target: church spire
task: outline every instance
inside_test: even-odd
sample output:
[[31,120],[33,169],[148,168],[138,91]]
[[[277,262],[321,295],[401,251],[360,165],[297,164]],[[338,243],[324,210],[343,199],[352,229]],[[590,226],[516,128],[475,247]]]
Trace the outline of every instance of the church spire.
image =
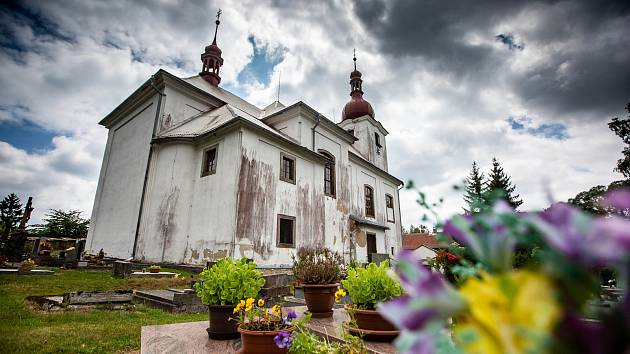
[[220,68],[223,64],[223,60],[221,56],[221,51],[217,45],[216,42],[218,27],[220,23],[221,10],[219,9],[216,16],[214,37],[211,45],[205,47],[205,52],[201,54],[201,60],[203,65],[202,70],[199,75],[214,86],[218,86],[221,81],[221,77],[219,75]]
[[351,92],[350,93],[351,99],[344,107],[342,114],[342,119],[352,119],[368,115],[374,118],[374,111],[370,103],[363,99],[362,82],[362,74],[357,69],[356,64],[357,60],[356,55],[356,49],[353,53],[354,71],[351,72],[350,77]]
[[362,78],[361,80],[362,74],[357,69],[357,64],[356,51],[357,50],[353,49],[353,54],[354,70],[352,73],[351,71],[350,80],[351,91],[350,96],[353,97],[362,97],[363,93],[362,88]]

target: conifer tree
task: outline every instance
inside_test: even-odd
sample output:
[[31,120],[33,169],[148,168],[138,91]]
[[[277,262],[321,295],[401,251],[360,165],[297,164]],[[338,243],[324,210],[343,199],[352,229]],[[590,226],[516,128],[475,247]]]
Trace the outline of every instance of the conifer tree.
[[472,169],[468,177],[465,182],[464,200],[467,204],[468,208],[464,208],[466,213],[477,213],[482,211],[485,206],[485,202],[483,197],[484,185],[483,178],[484,180],[484,175],[479,169],[475,161],[474,161],[472,165]]
[[2,223],[3,229],[2,238],[7,239],[12,231],[15,229],[20,221],[22,214],[22,205],[18,196],[13,193],[11,193],[3,199],[0,203],[0,222]]
[[518,194],[515,195],[515,186],[513,186],[509,176],[504,171],[497,159],[493,157],[492,164],[492,168],[489,174],[488,179],[485,184],[484,192],[483,193],[485,201],[489,204],[493,204],[493,202],[499,199],[503,199],[511,206],[515,209],[523,203]]

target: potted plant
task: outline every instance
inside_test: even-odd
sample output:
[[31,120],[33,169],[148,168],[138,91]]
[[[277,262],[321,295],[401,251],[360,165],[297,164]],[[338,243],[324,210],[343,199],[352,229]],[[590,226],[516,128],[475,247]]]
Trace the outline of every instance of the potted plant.
[[343,263],[338,253],[332,251],[326,248],[303,248],[298,251],[298,259],[293,258],[293,272],[295,279],[301,283],[307,308],[311,312],[313,317],[331,317],[333,314],[332,308],[334,304],[334,294],[338,288],[341,274],[339,265]]
[[[388,301],[395,297],[402,295],[402,286],[388,275],[389,265],[389,261],[383,261],[378,265],[371,263],[364,268],[360,267],[348,269],[347,278],[342,281],[342,286],[349,292],[352,302],[344,307],[350,316],[355,322],[358,329],[365,331],[396,331],[396,327],[390,322],[383,318],[376,309],[377,303]],[[339,298],[346,294],[340,294]]]
[[31,271],[35,266],[36,268],[36,262],[30,258],[26,260],[19,266],[18,271],[18,272],[22,273],[26,273]]
[[297,316],[294,311],[289,311],[285,314],[279,305],[275,305],[270,309],[264,307],[266,301],[262,298],[258,299],[252,297],[240,301],[233,309],[233,313],[237,315],[238,319],[238,331],[240,332],[242,349],[240,353],[245,354],[283,354],[288,352],[287,346],[276,345],[290,336],[294,329],[292,322]]
[[150,273],[160,273],[161,269],[162,268],[158,265],[151,265],[148,269]]
[[210,338],[215,339],[231,339],[238,338],[237,321],[232,318],[235,305],[243,298],[255,297],[261,289],[265,281],[260,271],[256,270],[256,264],[249,261],[244,257],[236,261],[230,258],[221,259],[210,268],[203,271],[194,286],[201,301],[209,307],[209,327],[207,331]]

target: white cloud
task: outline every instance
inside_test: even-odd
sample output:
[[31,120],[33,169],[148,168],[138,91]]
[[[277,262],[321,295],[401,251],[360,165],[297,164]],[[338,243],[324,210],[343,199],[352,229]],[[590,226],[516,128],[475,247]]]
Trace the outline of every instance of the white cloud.
[[[339,121],[341,110],[349,98],[348,74],[352,69],[352,48],[357,48],[359,70],[363,73],[365,96],[372,104],[378,118],[388,130],[390,172],[404,180],[411,179],[432,201],[444,196],[443,217],[462,210],[461,192],[451,189],[465,178],[474,159],[486,170],[495,155],[508,172],[525,202],[522,209],[545,207],[544,182],[549,181],[557,199],[564,200],[582,190],[620,178],[611,172],[622,144],[606,127],[606,116],[596,121],[573,114],[549,116],[545,109],[523,100],[516,89],[520,79],[534,67],[551,64],[556,53],[579,47],[572,39],[558,43],[538,43],[533,40],[542,20],[535,18],[547,9],[534,6],[490,28],[474,31],[460,40],[506,58],[479,82],[474,74],[459,76],[440,69],[438,65],[420,56],[394,57],[380,50],[375,37],[353,14],[353,5],[347,2],[287,3],[281,8],[254,1],[220,3],[223,11],[218,39],[225,62],[221,72],[222,84],[233,87],[261,107],[275,100],[279,72],[283,80],[281,99],[285,104],[302,100],[330,118]],[[15,40],[29,47],[29,51],[0,54],[0,106],[28,107],[18,115],[59,133],[50,151],[29,153],[0,142],[0,192],[35,196],[35,222],[49,208],[80,209],[90,214],[107,132],[96,123],[161,67],[177,75],[188,76],[199,72],[201,50],[210,42],[214,27],[215,2],[92,2],[78,1],[29,3],[71,40],[67,41],[39,35],[24,23],[13,26]],[[257,82],[238,83],[238,74],[250,61],[254,52],[247,38],[251,35],[270,50],[282,48],[284,59],[274,68],[268,86]],[[523,115],[535,116],[545,122],[560,121],[567,125],[570,139],[560,141],[516,134],[505,127],[506,117]],[[491,36],[501,32],[516,32],[526,44],[526,49],[509,57]],[[414,192],[402,190],[401,205],[404,226],[421,223]],[[568,62],[554,71],[569,84],[573,62]],[[17,118],[3,111],[0,120]]]

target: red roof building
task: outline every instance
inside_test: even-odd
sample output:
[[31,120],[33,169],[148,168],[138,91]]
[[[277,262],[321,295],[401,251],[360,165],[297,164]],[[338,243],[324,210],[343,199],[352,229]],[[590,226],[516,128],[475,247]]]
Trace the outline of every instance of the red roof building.
[[431,249],[436,250],[443,248],[441,245],[440,241],[437,240],[435,234],[419,233],[412,233],[410,234],[404,234],[402,238],[402,243],[403,249],[412,250],[418,249],[419,247],[424,246]]

